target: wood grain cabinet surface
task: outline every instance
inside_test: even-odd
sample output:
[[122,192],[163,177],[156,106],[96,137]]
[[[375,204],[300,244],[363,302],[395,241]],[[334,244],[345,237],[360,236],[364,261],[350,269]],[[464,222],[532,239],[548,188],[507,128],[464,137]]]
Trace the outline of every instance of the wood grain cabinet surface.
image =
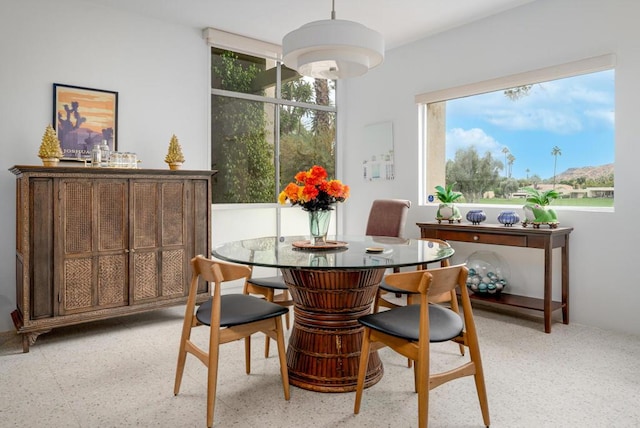
[[[17,307],[12,316],[17,332],[23,335],[23,351],[27,352],[39,335],[53,328],[146,311],[186,302],[190,270],[188,261],[197,254],[211,254],[211,178],[215,171],[159,170],[64,167],[15,166],[9,170],[16,175],[16,293]],[[209,292],[204,283],[200,289],[204,299]]]

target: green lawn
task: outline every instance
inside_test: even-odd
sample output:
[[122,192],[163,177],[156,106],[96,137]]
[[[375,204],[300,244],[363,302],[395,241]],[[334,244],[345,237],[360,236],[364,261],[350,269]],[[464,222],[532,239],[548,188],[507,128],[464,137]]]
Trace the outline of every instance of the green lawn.
[[[586,198],[574,199],[564,198],[554,200],[551,204],[551,206],[563,206],[586,207],[613,207],[614,203],[614,198]],[[521,206],[525,204],[525,200],[521,198],[504,199],[498,198],[493,198],[489,199],[481,199],[475,202],[479,204],[496,205],[514,205]]]

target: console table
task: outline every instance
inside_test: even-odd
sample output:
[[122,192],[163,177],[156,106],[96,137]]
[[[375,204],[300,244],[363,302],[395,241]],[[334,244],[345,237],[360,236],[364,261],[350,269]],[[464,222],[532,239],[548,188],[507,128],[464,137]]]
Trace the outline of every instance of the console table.
[[[564,324],[569,324],[569,236],[574,228],[568,227],[546,228],[527,228],[517,225],[510,227],[494,224],[481,225],[432,222],[416,223],[420,229],[422,238],[435,238],[444,240],[519,247],[544,249],[544,298],[540,299],[503,293],[495,295],[487,295],[471,294],[471,298],[475,300],[529,309],[536,310],[544,312],[544,326],[546,334],[551,332],[551,318],[554,311],[561,309]],[[553,248],[561,248],[562,290],[560,302],[552,300],[552,252]]]

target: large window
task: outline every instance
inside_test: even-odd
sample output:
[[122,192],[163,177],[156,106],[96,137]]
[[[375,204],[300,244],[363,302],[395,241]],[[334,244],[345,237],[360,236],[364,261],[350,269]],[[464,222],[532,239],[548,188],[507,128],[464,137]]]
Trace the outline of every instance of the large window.
[[461,192],[466,203],[496,204],[522,204],[526,186],[544,190],[554,188],[562,195],[553,205],[612,207],[614,199],[614,79],[613,58],[607,55],[578,62],[438,92],[416,96],[423,113],[424,158],[425,162],[422,195],[427,202],[433,201],[434,186],[454,183],[454,190]]
[[335,82],[330,80],[307,78],[284,66],[275,58],[245,53],[239,49],[220,48],[214,46],[211,50],[212,93],[211,98],[211,167],[219,172],[214,176],[213,193],[213,203],[275,203],[280,189],[293,179],[295,174],[316,164],[324,166],[331,176],[335,176],[335,151],[336,131]]

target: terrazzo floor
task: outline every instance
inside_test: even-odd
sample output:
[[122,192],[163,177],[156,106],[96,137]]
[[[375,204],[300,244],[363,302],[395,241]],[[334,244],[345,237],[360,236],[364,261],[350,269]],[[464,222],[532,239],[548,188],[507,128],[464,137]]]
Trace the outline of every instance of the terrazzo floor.
[[[180,307],[55,330],[39,337],[29,353],[23,354],[19,337],[12,333],[0,334],[0,427],[205,427],[206,368],[192,356],[188,357],[180,395],[172,395],[178,344],[184,307]],[[532,427],[640,427],[640,337],[618,334],[576,324],[564,325],[556,321],[551,334],[544,334],[540,318],[500,313],[485,309],[474,309],[485,372],[492,428]],[[252,374],[245,375],[242,341],[222,346],[214,427],[417,427],[417,397],[413,390],[413,376],[404,358],[387,349],[379,351],[386,372],[381,382],[364,391],[360,414],[353,415],[354,393],[316,393],[291,386],[291,401],[284,401],[274,345],[269,359],[263,357],[264,338],[256,335],[252,343]],[[431,427],[482,427],[482,419],[472,378],[463,378],[431,390],[429,423]],[[456,344],[444,343],[433,347],[432,361],[435,371],[461,360]],[[194,329],[200,340],[206,336],[207,328]]]

